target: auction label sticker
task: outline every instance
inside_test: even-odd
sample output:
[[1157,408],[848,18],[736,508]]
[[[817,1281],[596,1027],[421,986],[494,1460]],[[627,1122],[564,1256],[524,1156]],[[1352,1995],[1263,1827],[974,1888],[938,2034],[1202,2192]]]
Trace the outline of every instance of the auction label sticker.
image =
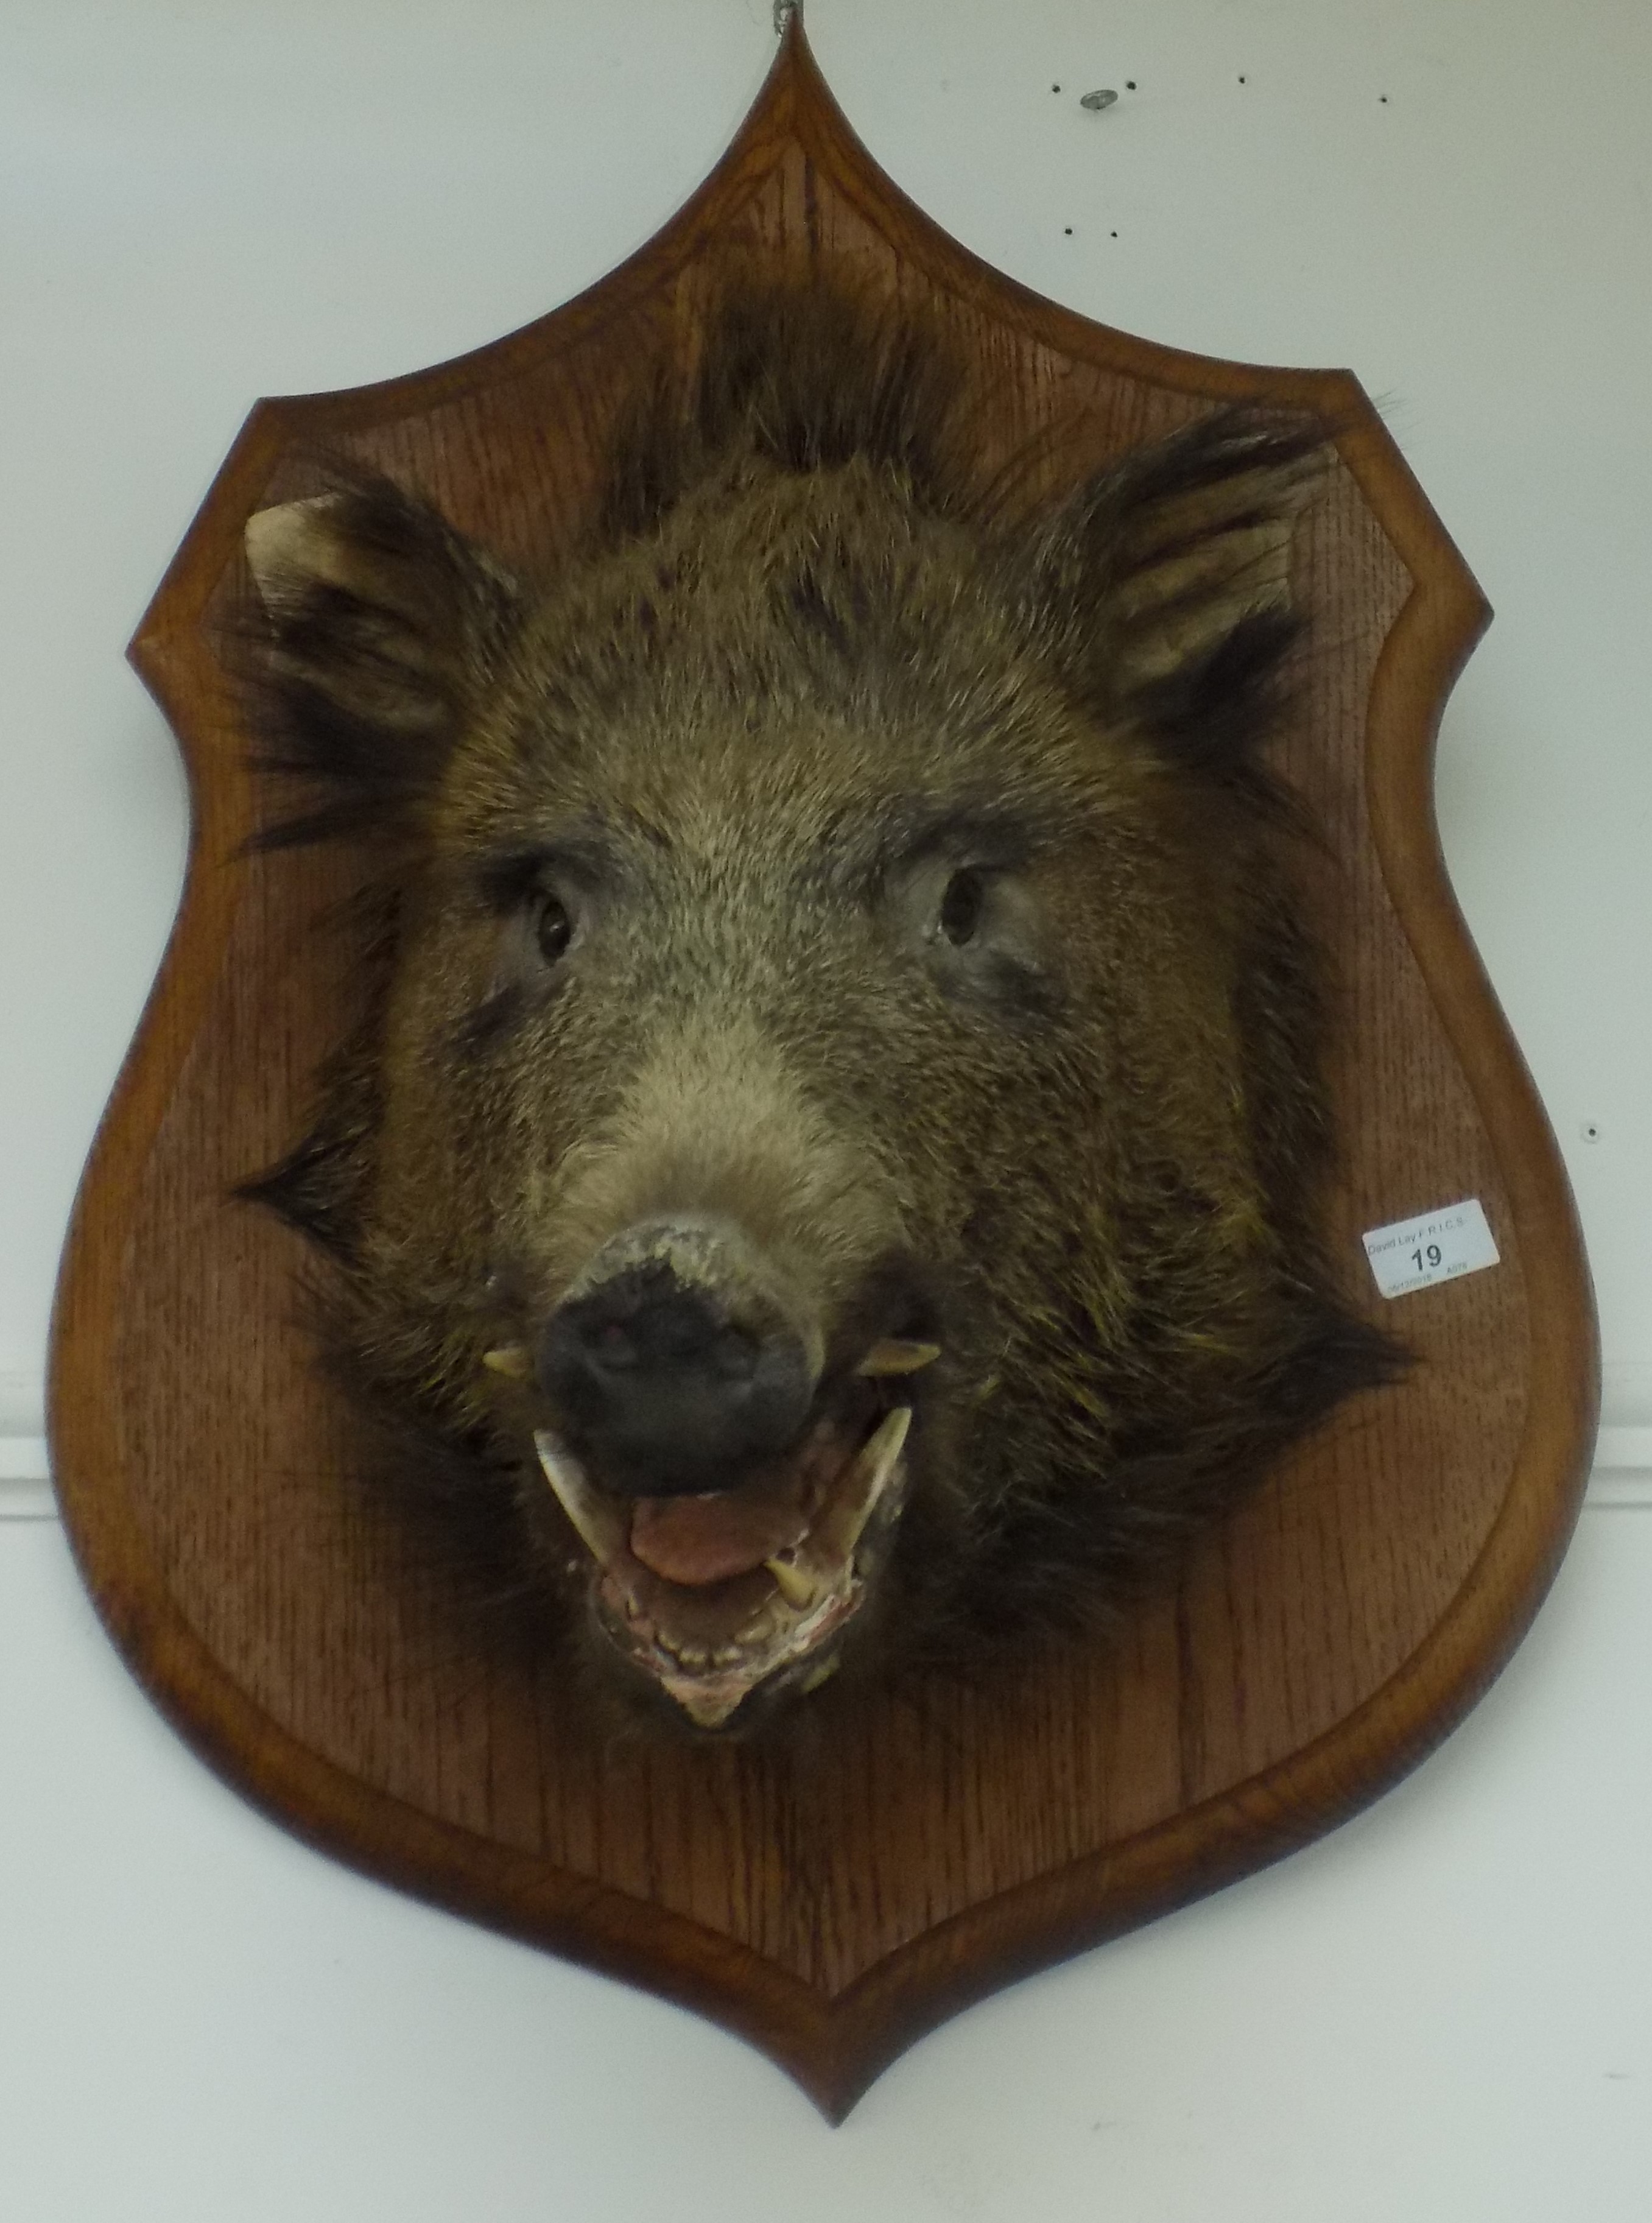
[[1479,1200],[1472,1199],[1364,1233],[1362,1242],[1381,1296],[1390,1300],[1498,1264],[1499,1256]]

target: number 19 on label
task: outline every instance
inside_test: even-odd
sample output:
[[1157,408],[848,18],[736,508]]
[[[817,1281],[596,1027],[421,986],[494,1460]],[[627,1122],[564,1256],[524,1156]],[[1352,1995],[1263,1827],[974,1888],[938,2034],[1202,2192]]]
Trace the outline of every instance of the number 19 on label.
[[1395,1298],[1498,1263],[1498,1253],[1479,1200],[1467,1199],[1365,1233],[1363,1242],[1379,1290],[1385,1298]]

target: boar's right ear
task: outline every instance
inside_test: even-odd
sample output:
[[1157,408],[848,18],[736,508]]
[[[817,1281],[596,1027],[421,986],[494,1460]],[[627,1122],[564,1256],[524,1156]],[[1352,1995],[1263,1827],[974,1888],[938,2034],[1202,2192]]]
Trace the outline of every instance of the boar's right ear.
[[254,702],[261,768],[311,784],[314,805],[264,831],[258,846],[273,847],[372,829],[403,833],[431,790],[499,664],[517,620],[518,595],[510,576],[427,505],[381,478],[360,478],[343,488],[260,511],[248,521],[244,545],[263,614],[241,662]]
[[1044,645],[1084,704],[1105,722],[1145,729],[1173,760],[1222,778],[1249,778],[1254,747],[1274,728],[1281,707],[1280,665],[1304,622],[1292,601],[1289,562],[1294,520],[1324,467],[1327,428],[1309,414],[1234,406],[1214,413],[1095,477],[1041,522],[1025,552],[1024,592]]

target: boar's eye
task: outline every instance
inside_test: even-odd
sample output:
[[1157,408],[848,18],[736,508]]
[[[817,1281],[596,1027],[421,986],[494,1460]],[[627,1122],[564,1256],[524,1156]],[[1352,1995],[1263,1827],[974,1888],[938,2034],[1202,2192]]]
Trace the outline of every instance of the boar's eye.
[[954,872],[945,885],[939,913],[939,926],[946,941],[960,948],[973,940],[980,925],[985,900],[985,881],[983,873],[977,868],[969,868]]
[[965,1005],[1018,1017],[1049,1010],[1055,989],[1053,954],[1040,897],[1031,872],[1013,857],[981,859],[978,849],[974,861],[921,853],[888,882],[894,918],[908,948],[920,957],[941,993]]
[[565,954],[573,938],[574,923],[567,906],[556,893],[547,891],[539,897],[534,917],[534,931],[537,949],[546,963],[555,965]]

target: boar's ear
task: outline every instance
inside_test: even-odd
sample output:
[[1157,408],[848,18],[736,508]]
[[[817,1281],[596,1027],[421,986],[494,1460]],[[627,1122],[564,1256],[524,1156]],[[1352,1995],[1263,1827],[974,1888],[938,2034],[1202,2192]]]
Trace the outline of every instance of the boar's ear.
[[1222,411],[1133,456],[1088,483],[1037,528],[1030,550],[1032,613],[1069,683],[1100,718],[1146,728],[1176,760],[1221,775],[1244,775],[1251,750],[1272,728],[1280,708],[1279,665],[1303,625],[1290,595],[1290,547],[1295,518],[1324,464],[1326,428],[1308,415],[1237,408]]
[[250,685],[261,733],[260,767],[309,782],[317,795],[313,807],[265,832],[260,846],[277,847],[370,828],[401,831],[434,784],[497,667],[515,622],[518,596],[508,576],[425,504],[381,479],[360,478],[344,488],[261,511],[248,521],[244,545],[263,614],[242,663]]

